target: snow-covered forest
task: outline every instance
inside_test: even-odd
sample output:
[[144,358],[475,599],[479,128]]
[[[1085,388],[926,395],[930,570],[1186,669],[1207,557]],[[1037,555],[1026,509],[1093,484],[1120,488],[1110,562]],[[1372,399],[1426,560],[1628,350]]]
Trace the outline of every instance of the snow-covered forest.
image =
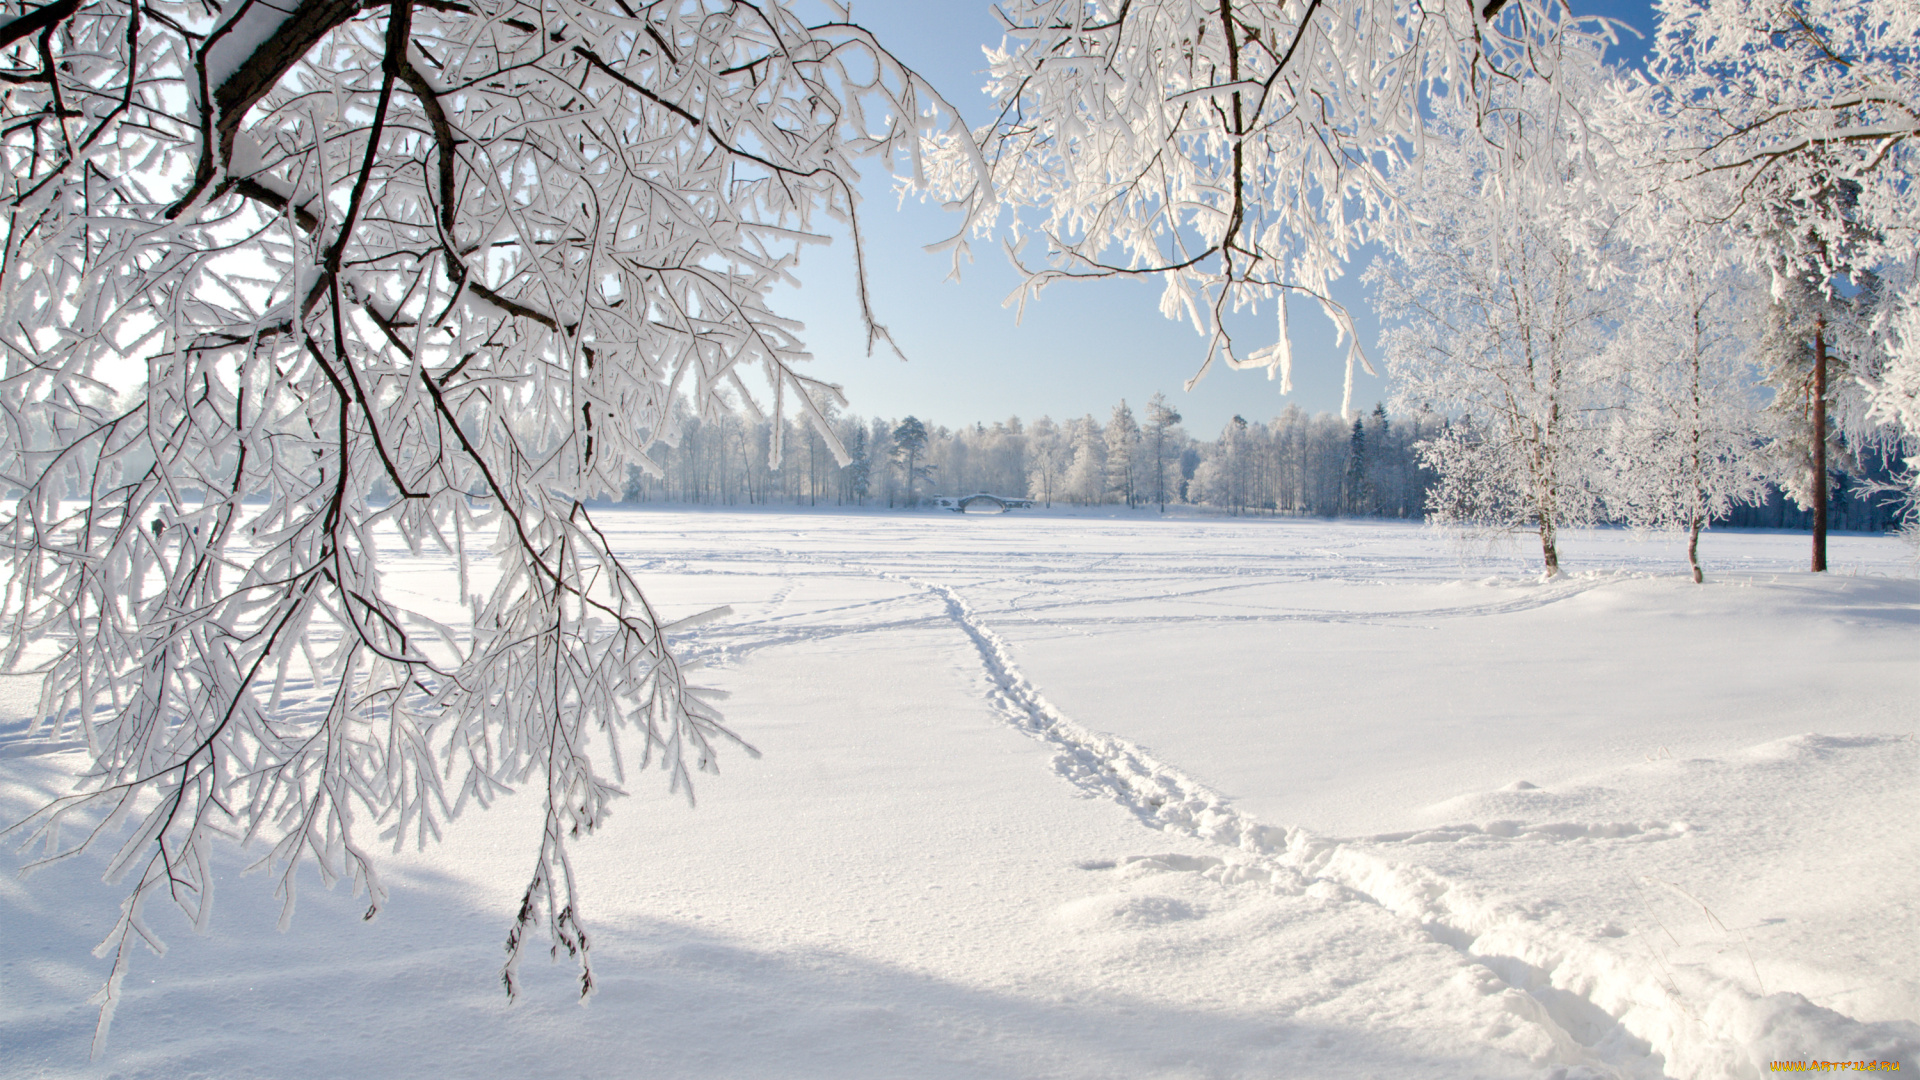
[[817,431],[792,423],[784,436],[788,450],[777,465],[768,463],[773,421],[726,413],[705,420],[686,412],[678,417],[678,444],[657,450],[658,477],[634,468],[620,498],[629,503],[772,504],[906,507],[935,494],[995,493],[1048,505],[1203,506],[1234,512],[1421,518],[1429,479],[1419,462],[1417,445],[1441,426],[1432,416],[1395,423],[1382,406],[1352,422],[1291,407],[1264,425],[1237,418],[1214,440],[1195,440],[1159,396],[1147,404],[1145,425],[1123,401],[1104,422],[1091,415],[1059,422],[1045,416],[1029,422],[1016,418],[949,429],[907,417],[896,420],[833,416],[832,429],[849,452],[849,463],[840,466]]
[[[684,408],[676,418],[678,441],[654,450],[658,475],[633,467],[618,499],[628,504],[762,505],[907,507],[936,494],[994,493],[1050,505],[1189,506],[1236,514],[1425,518],[1436,474],[1425,455],[1451,422],[1431,412],[1394,419],[1383,403],[1349,421],[1290,407],[1263,424],[1237,417],[1213,439],[1197,439],[1177,420],[1151,421],[1163,399],[1149,403],[1144,427],[1123,401],[1103,423],[1092,415],[1066,421],[1009,419],[954,428],[924,425],[915,418],[869,419],[829,412],[830,425],[851,458],[842,466],[815,428],[784,420],[786,453],[777,464],[769,463],[774,421],[729,410],[701,417]],[[1896,488],[1900,463],[1893,451],[1871,447],[1848,458],[1849,470],[1837,470],[1830,496],[1833,528],[1882,532],[1902,526],[1907,510]],[[1711,521],[1724,526],[1805,529],[1812,516],[1776,483],[1758,482]],[[918,425],[926,442],[913,458],[912,501],[908,497],[908,460],[895,436]],[[1623,497],[1602,508],[1601,521],[1630,524],[1634,507]],[[1639,490],[1624,477],[1614,485],[1622,494]]]

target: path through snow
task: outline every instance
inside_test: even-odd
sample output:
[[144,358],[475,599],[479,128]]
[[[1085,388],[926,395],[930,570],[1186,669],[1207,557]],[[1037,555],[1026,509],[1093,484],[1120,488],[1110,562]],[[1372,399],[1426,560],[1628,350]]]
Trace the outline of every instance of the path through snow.
[[[670,611],[731,603],[740,616],[686,636],[734,696],[728,718],[768,753],[705,783],[696,814],[635,779],[636,794],[581,855],[603,991],[585,1011],[566,1004],[562,971],[511,1010],[493,997],[491,954],[528,855],[529,819],[514,803],[463,821],[443,849],[397,858],[395,905],[369,928],[344,896],[307,901],[292,935],[260,937],[273,908],[257,881],[227,882],[213,938],[173,928],[174,955],[142,962],[107,1061],[84,1064],[89,927],[110,916],[110,895],[73,866],[0,891],[0,1076],[398,1076],[610,1071],[658,1076],[1270,1076],[1759,1077],[1770,1059],[1895,1057],[1916,1068],[1916,776],[1911,726],[1920,589],[1898,542],[1840,538],[1834,578],[1808,586],[1796,537],[1713,536],[1710,589],[1676,586],[1669,551],[1604,532],[1569,541],[1579,575],[1541,585],[1519,557],[1468,565],[1429,533],[1377,524],[1075,518],[611,512],[604,523],[644,560],[651,594]],[[6,755],[27,749],[0,731],[0,797],[12,812],[57,783],[74,754]],[[423,568],[419,595],[445,592]]]

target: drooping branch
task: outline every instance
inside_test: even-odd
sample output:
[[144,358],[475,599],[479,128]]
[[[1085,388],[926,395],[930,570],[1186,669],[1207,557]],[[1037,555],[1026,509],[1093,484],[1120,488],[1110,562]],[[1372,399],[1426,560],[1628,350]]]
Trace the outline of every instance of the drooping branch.
[[[0,511],[12,655],[52,639],[42,723],[81,722],[100,748],[91,788],[53,815],[100,815],[72,855],[109,842],[116,807],[174,800],[123,864],[139,877],[119,943],[154,940],[139,919],[146,898],[202,889],[196,868],[222,835],[265,836],[288,914],[302,864],[384,895],[357,840],[356,821],[428,842],[460,808],[542,775],[557,836],[592,830],[622,790],[601,775],[623,731],[683,790],[733,734],[700,698],[668,647],[672,623],[654,610],[581,506],[640,466],[684,399],[756,405],[742,375],[763,371],[776,418],[799,411],[839,449],[821,404],[838,390],[802,374],[798,326],[768,306],[820,215],[856,220],[855,163],[965,130],[923,115],[937,96],[854,25],[807,25],[781,1],[713,7],[687,21],[674,0],[555,6],[555,0],[509,0],[482,13],[449,0],[241,0],[213,17],[188,0],[62,2],[0,26],[10,43],[32,42],[43,74],[9,83],[0,116],[13,160],[0,325],[0,476],[18,478]],[[451,554],[464,621],[386,589],[381,576],[396,543]],[[578,944],[585,988],[592,983],[564,844],[539,852],[551,932]],[[484,596],[467,579],[470,546],[492,531],[499,577]],[[132,355],[145,364],[138,404],[113,410],[119,367]]]

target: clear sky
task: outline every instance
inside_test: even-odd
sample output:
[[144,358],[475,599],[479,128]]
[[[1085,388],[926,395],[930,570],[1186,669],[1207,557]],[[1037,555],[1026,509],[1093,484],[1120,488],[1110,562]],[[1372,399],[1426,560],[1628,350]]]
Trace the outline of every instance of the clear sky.
[[[1047,290],[1016,326],[1014,309],[1001,306],[1018,281],[997,247],[976,244],[976,257],[957,283],[947,279],[950,258],[923,249],[953,233],[959,216],[913,200],[897,210],[892,181],[877,164],[868,169],[862,218],[875,312],[909,358],[905,364],[883,347],[867,357],[852,287],[851,253],[844,242],[807,251],[800,266],[801,289],[776,296],[776,309],[806,322],[805,338],[815,358],[807,373],[844,386],[852,413],[896,418],[910,413],[947,426],[1046,414],[1058,419],[1091,413],[1103,422],[1122,397],[1138,412],[1152,393],[1164,392],[1196,436],[1211,437],[1236,413],[1260,422],[1295,402],[1311,412],[1339,410],[1345,349],[1335,349],[1333,328],[1310,302],[1289,305],[1295,356],[1293,393],[1284,399],[1263,371],[1231,371],[1217,364],[1190,394],[1181,389],[1204,358],[1204,341],[1189,324],[1172,323],[1157,312],[1158,286],[1147,282],[1108,281],[1059,284]],[[926,78],[976,124],[987,116],[981,46],[999,43],[998,25],[986,0],[855,0],[851,14],[899,58]],[[1370,356],[1376,353],[1377,323],[1359,278],[1364,262],[1334,287],[1336,296],[1355,314]],[[1648,33],[1652,24],[1650,0],[1575,0],[1575,11],[1611,16]],[[1386,381],[1356,373],[1355,408],[1368,409],[1388,395]],[[1631,59],[1641,55],[1640,41],[1621,50]]]

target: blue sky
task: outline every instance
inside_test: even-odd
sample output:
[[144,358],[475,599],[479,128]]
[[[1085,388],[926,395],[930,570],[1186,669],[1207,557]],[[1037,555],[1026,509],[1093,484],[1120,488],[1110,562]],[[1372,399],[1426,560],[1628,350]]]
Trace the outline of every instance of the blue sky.
[[[957,228],[957,216],[911,199],[896,211],[890,176],[875,164],[866,179],[863,219],[874,309],[909,358],[904,363],[883,347],[868,358],[855,307],[850,249],[843,243],[807,251],[799,269],[802,288],[776,296],[776,309],[806,322],[806,341],[815,357],[808,373],[844,386],[852,413],[895,417],[911,414],[947,426],[1046,414],[1058,419],[1091,413],[1103,421],[1122,397],[1137,411],[1154,392],[1165,393],[1196,436],[1212,437],[1235,413],[1263,421],[1293,402],[1310,411],[1338,411],[1345,368],[1330,325],[1311,304],[1290,306],[1295,351],[1294,392],[1284,399],[1263,371],[1235,372],[1216,366],[1191,393],[1181,389],[1204,357],[1204,338],[1158,314],[1156,284],[1109,281],[1056,285],[1028,307],[1022,323],[1002,303],[1018,280],[996,247],[980,246],[958,282],[947,280],[949,257],[923,250]],[[980,47],[999,41],[998,26],[985,0],[855,0],[852,16],[977,123],[986,115]],[[1611,16],[1648,33],[1653,22],[1649,0],[1575,0],[1575,11]],[[1335,295],[1355,313],[1372,356],[1378,326],[1358,278],[1364,263],[1335,286]],[[1386,381],[1357,373],[1355,407],[1367,410],[1389,394]],[[1622,49],[1632,58],[1642,54],[1639,41]]]

